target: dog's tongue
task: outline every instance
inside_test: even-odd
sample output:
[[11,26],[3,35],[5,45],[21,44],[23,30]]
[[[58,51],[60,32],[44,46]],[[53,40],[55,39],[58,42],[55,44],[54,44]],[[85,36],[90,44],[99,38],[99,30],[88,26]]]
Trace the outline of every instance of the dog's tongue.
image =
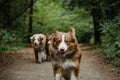
[[59,51],[55,54],[58,56],[63,56],[64,58],[64,53],[63,52],[59,52]]
[[34,46],[34,48],[38,48],[38,46]]
[[60,52],[59,51],[55,54],[58,56],[60,56]]

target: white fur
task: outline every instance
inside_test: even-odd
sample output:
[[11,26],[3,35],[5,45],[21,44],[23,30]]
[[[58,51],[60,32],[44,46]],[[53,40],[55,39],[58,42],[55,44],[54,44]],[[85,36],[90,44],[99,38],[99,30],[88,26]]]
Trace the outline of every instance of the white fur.
[[47,44],[51,44],[51,43],[50,39]]
[[34,34],[32,37],[29,38],[32,40],[34,36],[35,42],[34,40],[34,45],[36,43],[38,45],[41,43],[38,41],[39,37],[44,38],[45,38],[42,42],[46,40],[46,39],[43,34]]
[[63,64],[62,66],[64,69],[70,67],[76,67],[76,65],[74,64],[75,63],[69,60],[66,60]]
[[55,80],[61,80],[61,74],[56,74],[55,76]]
[[[31,41],[33,45],[33,47],[36,46],[40,46],[38,47],[40,51],[38,51],[38,62],[40,62],[41,63],[44,59],[45,61],[47,56],[46,53],[45,49],[46,43],[46,36],[43,34],[34,34],[34,35],[30,37]],[[41,45],[38,39],[40,38],[44,39],[42,40],[42,44]],[[34,42],[32,42],[32,39],[34,39]],[[35,48],[34,50],[36,50]],[[35,44],[37,45],[34,45]]]
[[74,74],[75,73],[71,73],[71,76],[70,80],[77,80],[77,79]]
[[38,46],[40,44],[38,40],[39,39],[35,39],[34,44],[36,43]]
[[44,60],[46,60],[46,55],[45,51],[42,51],[38,53],[38,60],[40,63]]
[[65,42],[65,35],[62,35],[62,40],[60,44],[59,45],[58,49],[60,52],[60,49],[64,49],[65,52],[67,50],[67,46]]

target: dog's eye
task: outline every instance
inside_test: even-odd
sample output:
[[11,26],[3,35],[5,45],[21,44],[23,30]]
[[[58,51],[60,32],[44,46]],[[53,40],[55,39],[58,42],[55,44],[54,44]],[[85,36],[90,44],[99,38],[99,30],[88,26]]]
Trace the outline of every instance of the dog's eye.
[[66,40],[65,43],[69,44],[71,42],[68,40]]
[[57,38],[53,38],[53,42],[55,42],[60,43],[61,41]]
[[39,38],[38,41],[41,41]]
[[75,40],[76,39],[71,39],[71,43],[72,41],[74,44]]
[[65,42],[69,42],[67,39]]
[[59,43],[62,41],[58,40],[56,41]]
[[56,42],[56,40],[57,39],[53,38],[53,42]]
[[44,38],[41,38],[41,42],[43,39]]

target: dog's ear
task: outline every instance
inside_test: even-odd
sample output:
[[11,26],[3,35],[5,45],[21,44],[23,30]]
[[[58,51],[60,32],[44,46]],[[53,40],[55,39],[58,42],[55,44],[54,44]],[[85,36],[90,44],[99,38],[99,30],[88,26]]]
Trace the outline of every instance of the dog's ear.
[[69,34],[75,35],[75,30],[72,26],[69,32],[71,33]]
[[47,33],[46,38],[47,41],[51,40],[51,35],[48,35]]
[[33,36],[31,36],[30,39],[31,41],[33,38]]
[[48,46],[51,42],[51,36],[53,35],[48,35],[47,33],[46,38]]
[[75,43],[75,38],[73,38],[72,37],[71,42]]
[[72,26],[69,32],[71,36],[72,40],[71,38],[71,42],[75,42],[76,44],[77,41],[75,33],[75,30]]
[[57,33],[58,31],[57,27],[54,28],[54,33]]
[[51,36],[47,34],[46,36],[46,40],[49,40],[49,36]]
[[30,39],[32,43],[33,41],[34,36],[31,36]]

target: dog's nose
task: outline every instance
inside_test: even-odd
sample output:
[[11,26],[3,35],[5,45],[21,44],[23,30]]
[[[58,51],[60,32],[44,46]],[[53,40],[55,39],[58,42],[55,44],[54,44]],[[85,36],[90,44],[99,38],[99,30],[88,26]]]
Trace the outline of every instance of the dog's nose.
[[61,48],[60,51],[63,52],[66,50],[63,48]]
[[37,46],[37,43],[34,43],[35,46]]

